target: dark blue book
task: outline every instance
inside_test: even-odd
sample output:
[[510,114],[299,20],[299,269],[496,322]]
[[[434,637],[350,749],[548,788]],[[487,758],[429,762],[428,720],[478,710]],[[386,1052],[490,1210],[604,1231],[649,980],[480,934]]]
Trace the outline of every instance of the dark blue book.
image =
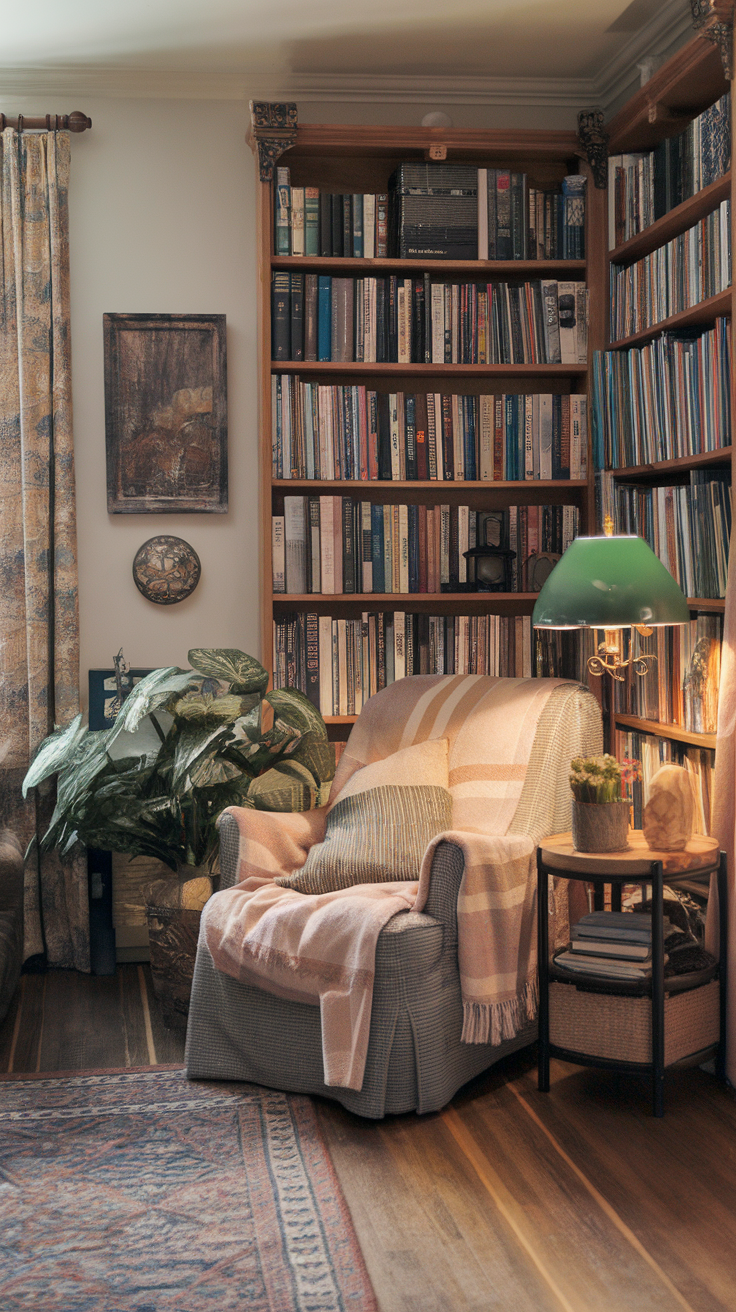
[[364,251],[363,224],[363,194],[352,194],[352,253],[355,258],[362,258]]
[[506,458],[506,478],[510,481],[518,480],[520,476],[519,471],[519,449],[517,407],[518,396],[511,394],[507,394],[505,400]]
[[[417,593],[419,589],[419,507],[412,503],[408,508],[408,543],[409,593]],[[407,668],[407,673],[412,672]],[[411,618],[407,615],[407,621]]]
[[318,286],[318,342],[317,357],[319,361],[331,361],[332,286],[332,278],[328,275],[320,275]]
[[371,508],[371,541],[373,593],[385,593],[384,568],[384,540],[383,517],[383,506],[373,504]]
[[272,278],[272,359],[279,361],[285,361],[290,359],[291,318],[290,299],[290,276],[289,272],[274,271]]
[[290,358],[295,361],[302,361],[304,357],[304,277],[302,273],[292,272],[290,276],[290,287],[291,353]]

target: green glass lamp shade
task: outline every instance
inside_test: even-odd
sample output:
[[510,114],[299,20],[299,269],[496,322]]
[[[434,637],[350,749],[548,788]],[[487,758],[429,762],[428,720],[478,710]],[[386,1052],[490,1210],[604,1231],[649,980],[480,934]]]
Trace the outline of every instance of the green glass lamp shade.
[[687,602],[679,586],[643,539],[637,536],[613,536],[577,537],[565,552],[540,591],[533,613],[532,622],[535,627],[562,628],[590,627],[602,629],[615,629],[632,625],[655,626],[686,623],[689,619]]

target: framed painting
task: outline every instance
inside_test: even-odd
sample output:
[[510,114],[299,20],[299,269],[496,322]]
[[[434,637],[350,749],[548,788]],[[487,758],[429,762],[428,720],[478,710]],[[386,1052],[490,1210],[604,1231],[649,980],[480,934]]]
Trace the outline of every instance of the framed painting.
[[[88,674],[89,702],[89,730],[101,730],[110,728],[114,724],[121,704],[115,669],[89,669]],[[122,676],[124,693],[131,690],[144,676],[152,672],[150,669],[130,669],[126,668]]]
[[225,315],[104,314],[105,407],[108,511],[115,514],[176,513],[223,513],[227,512],[227,421]]

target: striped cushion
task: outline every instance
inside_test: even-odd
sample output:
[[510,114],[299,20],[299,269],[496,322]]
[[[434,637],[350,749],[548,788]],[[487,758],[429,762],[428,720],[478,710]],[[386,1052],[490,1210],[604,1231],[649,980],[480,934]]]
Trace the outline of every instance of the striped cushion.
[[420,785],[383,785],[353,794],[337,801],[328,814],[325,840],[311,848],[304,866],[289,876],[277,877],[276,883],[308,894],[320,894],[365,883],[418,879],[422,858],[431,839],[437,834],[449,829],[452,821],[452,798],[443,786]]

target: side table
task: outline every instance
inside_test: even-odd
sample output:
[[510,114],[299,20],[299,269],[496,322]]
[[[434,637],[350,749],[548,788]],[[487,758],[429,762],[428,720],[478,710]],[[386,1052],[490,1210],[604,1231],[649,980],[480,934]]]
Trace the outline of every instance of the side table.
[[[724,1077],[724,1043],[725,1039],[727,888],[725,853],[719,853],[717,839],[695,834],[681,852],[663,852],[650,849],[641,831],[629,831],[628,849],[612,853],[581,853],[573,848],[571,833],[558,834],[540,840],[537,859],[538,887],[539,1039],[538,1088],[549,1092],[549,1065],[551,1055],[580,1064],[620,1070],[651,1071],[653,1115],[660,1118],[664,1113],[663,1093],[665,1062],[665,982],[664,969],[663,884],[717,871],[719,899],[719,1038],[716,1055],[718,1075]],[[620,904],[621,887],[625,882],[652,885],[651,1053],[649,1061],[632,1061],[613,1059],[550,1043],[550,972],[548,918],[548,875],[596,883],[599,897],[604,885],[611,884],[612,905]],[[594,996],[626,993],[626,989],[598,982]],[[561,986],[575,989],[575,983]],[[707,1052],[698,1053],[704,1060]]]

